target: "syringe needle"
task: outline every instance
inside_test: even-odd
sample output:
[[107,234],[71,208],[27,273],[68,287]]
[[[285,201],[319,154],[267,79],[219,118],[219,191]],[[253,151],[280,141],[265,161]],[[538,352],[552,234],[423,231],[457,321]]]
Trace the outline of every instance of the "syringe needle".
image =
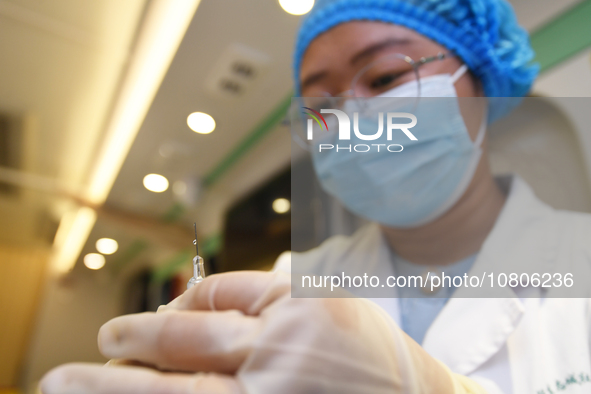
[[195,235],[194,244],[196,248],[196,253],[197,257],[199,255],[198,248],[197,238],[196,223],[194,223],[194,231]]

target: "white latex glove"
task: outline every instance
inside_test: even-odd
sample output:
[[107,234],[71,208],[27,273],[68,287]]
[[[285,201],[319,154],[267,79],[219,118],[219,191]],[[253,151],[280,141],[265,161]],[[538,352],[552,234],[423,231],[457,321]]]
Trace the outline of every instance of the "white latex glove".
[[[46,375],[42,382],[42,391],[46,394],[69,393],[142,393],[271,393],[275,394],[308,393],[449,393],[484,392],[468,380],[454,375],[402,332],[384,311],[370,301],[355,298],[299,299],[290,297],[290,279],[284,273],[236,272],[209,277],[157,313],[147,313],[118,317],[105,324],[99,332],[99,348],[106,357],[135,360],[156,367],[159,371],[141,367],[115,366],[104,368],[87,364],[72,364],[59,367]],[[177,371],[210,373],[181,373]]]

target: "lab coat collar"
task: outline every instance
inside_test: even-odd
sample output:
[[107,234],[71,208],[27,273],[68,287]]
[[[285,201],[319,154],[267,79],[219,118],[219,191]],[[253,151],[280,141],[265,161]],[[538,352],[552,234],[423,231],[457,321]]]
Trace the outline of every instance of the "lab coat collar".
[[[423,346],[431,355],[448,365],[453,372],[468,375],[498,352],[519,323],[525,310],[524,305],[510,288],[506,287],[496,294],[494,298],[461,298],[474,294],[463,288],[459,288],[440,313],[427,332]],[[503,272],[508,274],[521,269],[516,267],[538,266],[541,270],[544,265],[552,264],[551,260],[557,250],[548,219],[544,220],[553,210],[537,199],[533,192],[525,182],[517,176],[498,178],[499,185],[510,186],[507,200],[490,234],[484,243],[476,261],[468,274],[481,276],[484,272],[497,274]],[[541,242],[540,234],[545,242]]]

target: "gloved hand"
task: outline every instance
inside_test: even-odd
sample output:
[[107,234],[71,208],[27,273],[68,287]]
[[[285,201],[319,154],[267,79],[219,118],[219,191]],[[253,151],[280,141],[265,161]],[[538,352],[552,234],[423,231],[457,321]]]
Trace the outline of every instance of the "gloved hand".
[[86,364],[71,364],[56,368],[44,377],[41,387],[44,394],[71,393],[180,393],[340,393],[482,393],[481,389],[467,379],[456,376],[402,332],[384,311],[368,300],[352,298],[300,299],[290,297],[290,281],[287,275],[279,273],[237,272],[211,276],[156,313],[147,313],[118,317],[105,324],[99,332],[99,348],[106,357],[135,360],[160,370],[128,366],[103,367]]

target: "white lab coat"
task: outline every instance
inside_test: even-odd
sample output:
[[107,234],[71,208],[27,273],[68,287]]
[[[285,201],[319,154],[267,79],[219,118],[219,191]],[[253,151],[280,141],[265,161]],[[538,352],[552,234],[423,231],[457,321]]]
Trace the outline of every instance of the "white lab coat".
[[[507,298],[451,298],[429,329],[422,344],[423,348],[433,356],[446,364],[452,371],[473,378],[491,393],[526,394],[591,393],[591,348],[590,344],[591,312],[591,291],[583,298],[552,298],[552,290],[544,294],[537,288],[524,288],[523,292],[537,292],[538,298],[521,297],[508,287]],[[493,229],[484,243],[469,274],[485,271],[512,272],[511,268],[529,262],[541,266],[541,271],[554,272],[567,270],[574,265],[591,267],[591,215],[556,210],[539,201],[527,184],[517,176],[503,179],[508,193],[508,198]],[[313,273],[320,275],[340,275],[344,270],[347,274],[394,275],[388,248],[377,225],[369,224],[350,237],[333,237],[317,248],[305,253],[306,262],[311,262]],[[398,301],[394,298],[372,299],[388,312],[393,319],[400,323]],[[287,252],[278,259],[275,269],[290,272],[291,257]],[[358,258],[352,259],[347,256],[359,256],[359,251],[368,257],[360,264]],[[590,276],[574,279],[591,281]]]

